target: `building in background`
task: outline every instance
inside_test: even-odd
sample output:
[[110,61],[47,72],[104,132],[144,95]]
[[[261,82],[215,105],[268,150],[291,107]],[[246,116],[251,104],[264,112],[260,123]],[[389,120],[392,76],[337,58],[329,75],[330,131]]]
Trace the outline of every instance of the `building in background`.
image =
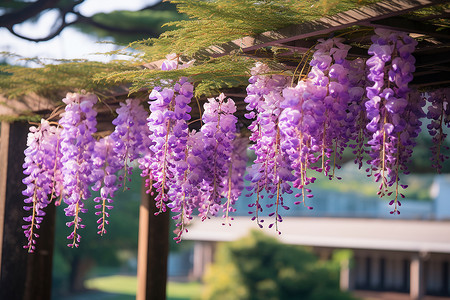
[[[341,271],[341,288],[354,290],[392,291],[410,293],[412,299],[421,299],[425,294],[450,297],[450,176],[436,175],[431,188],[432,201],[422,201],[407,199],[403,203],[400,216],[393,216],[389,214],[388,202],[375,197],[368,197],[341,192],[319,190],[315,192],[314,213],[301,207],[294,207],[283,214],[283,221],[279,226],[282,233],[279,237],[282,242],[299,245],[310,246],[322,258],[329,258],[334,249],[352,249],[354,254],[353,262],[344,262]],[[242,198],[237,207],[237,215],[230,226],[222,226],[223,218],[210,219],[206,223],[195,219],[184,239],[196,242],[192,252],[191,276],[198,279],[202,277],[206,266],[213,261],[216,242],[233,241],[247,235],[249,231],[259,227],[248,216],[248,204],[251,200]],[[263,228],[268,234],[277,235],[274,229]]]

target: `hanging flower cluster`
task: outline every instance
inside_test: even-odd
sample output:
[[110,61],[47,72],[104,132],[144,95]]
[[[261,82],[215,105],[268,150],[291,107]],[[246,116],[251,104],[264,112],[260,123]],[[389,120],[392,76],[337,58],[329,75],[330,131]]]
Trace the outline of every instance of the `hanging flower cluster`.
[[257,213],[264,211],[260,201],[264,196],[261,192],[265,192],[269,201],[266,208],[272,208],[275,204],[275,211],[269,215],[275,216],[275,222],[269,225],[271,227],[275,224],[276,230],[278,231],[277,223],[283,221],[279,210],[280,208],[289,209],[284,203],[282,194],[287,193],[292,193],[289,183],[293,179],[292,170],[287,163],[285,158],[286,154],[281,150],[281,136],[279,122],[279,118],[282,111],[281,106],[283,99],[281,93],[287,82],[287,78],[279,75],[267,76],[259,76],[258,74],[264,72],[265,65],[258,65],[252,69],[252,76],[250,79],[250,84],[247,88],[248,95],[244,101],[248,103],[247,109],[252,111],[245,117],[250,118],[257,116],[249,128],[252,132],[250,139],[255,143],[250,149],[254,150],[257,157],[252,166],[248,171],[247,179],[252,183],[248,188],[251,192],[249,196],[254,193],[256,194],[256,202],[248,206],[254,208],[254,214],[253,219],[258,221],[259,226],[262,227]]
[[118,115],[116,119],[111,122],[115,125],[115,129],[110,138],[113,140],[113,149],[116,156],[116,161],[122,163],[123,174],[120,174],[119,180],[123,180],[125,186],[127,180],[127,176],[132,174],[132,168],[129,163],[143,156],[149,156],[149,151],[150,141],[149,137],[150,133],[146,120],[148,114],[138,99],[127,99],[124,103],[120,103],[120,107],[116,111]]
[[[355,163],[361,168],[367,155],[368,172],[379,184],[378,196],[393,196],[391,214],[399,214],[401,192],[400,175],[408,173],[407,167],[422,123],[426,97],[409,87],[415,69],[413,53],[417,42],[405,33],[376,29],[367,60],[348,58],[349,47],[339,38],[318,41],[308,70],[294,85],[292,79],[284,75],[265,75],[271,70],[260,62],[252,70],[245,100],[247,111],[245,117],[251,120],[249,141],[256,157],[252,165],[247,168],[248,139],[240,136],[235,102],[222,94],[205,102],[201,119],[191,121],[190,115],[194,86],[187,77],[175,81],[161,79],[161,86],[153,88],[149,96],[149,112],[135,99],[127,99],[117,110],[118,117],[112,122],[116,129],[109,135],[96,140],[93,135],[96,131],[95,95],[68,94],[64,100],[66,108],[57,126],[43,120],[39,127],[30,127],[24,167],[26,189],[25,210],[32,213],[23,219],[28,223],[23,228],[28,241],[26,247],[31,253],[35,248],[36,231],[45,214],[42,210],[55,198],[60,197],[66,205],[65,214],[73,219],[66,224],[71,230],[69,247],[78,247],[80,239],[79,229],[84,227],[80,213],[85,213],[84,202],[91,194],[89,189],[101,192],[94,198],[99,235],[105,234],[115,192],[123,186],[126,190],[127,177],[132,173],[131,162],[138,161],[149,194],[153,194],[158,214],[172,210],[177,227],[175,239],[178,243],[195,213],[203,220],[222,213],[226,224],[232,219],[233,206],[245,188],[249,191],[248,196],[255,195],[255,202],[248,205],[253,219],[262,227],[261,211],[267,210],[274,221],[268,225],[278,231],[278,223],[283,221],[282,211],[301,203],[309,209],[313,208],[307,201],[314,196],[309,186],[315,181],[314,172],[324,173],[330,180],[340,178],[336,173],[344,151],[348,146],[355,156]],[[449,157],[442,153],[446,136],[442,128],[450,125],[450,88],[428,93],[429,109],[426,116],[431,120],[427,127],[433,139],[433,166],[440,170],[442,162]],[[178,55],[169,55],[161,70],[168,71],[189,67],[193,62],[182,64]],[[202,122],[197,131],[188,127],[193,122]],[[291,204],[286,194],[295,194]],[[244,176],[249,185],[244,188]]]
[[58,149],[60,146],[60,127],[52,126],[47,120],[42,120],[38,127],[32,126],[28,135],[27,144],[27,148],[25,151],[24,174],[28,176],[22,182],[27,185],[27,189],[23,191],[23,195],[26,196],[24,209],[32,214],[23,218],[28,224],[22,226],[26,237],[28,241],[24,247],[30,252],[34,252],[35,248],[35,238],[40,236],[34,231],[39,228],[45,214],[43,210],[55,197],[59,196],[60,190],[59,185],[61,182],[59,174],[59,153]]
[[317,171],[321,171],[331,179],[335,176],[335,169],[340,167],[335,163],[341,156],[343,151],[350,139],[351,130],[346,130],[348,129],[346,117],[351,100],[349,96],[349,64],[346,58],[350,46],[346,45],[342,43],[343,39],[337,38],[326,40],[320,40],[316,48],[317,49],[310,64],[312,68],[308,76],[312,84],[311,88],[315,90],[311,96],[306,99],[306,105],[310,105],[309,111],[317,131],[312,134],[315,144],[319,148],[321,161],[321,166]]
[[431,149],[432,153],[431,162],[432,160],[432,167],[436,168],[439,173],[442,168],[442,163],[450,157],[442,153],[442,150],[449,150],[448,146],[442,145],[448,135],[443,131],[444,127],[450,128],[450,88],[446,88],[431,92],[428,100],[430,103],[430,107],[428,108],[427,117],[431,122],[426,126],[432,139],[432,143],[433,145]]
[[374,175],[376,182],[379,182],[379,194],[382,198],[386,193],[389,197],[392,193],[389,188],[395,186],[395,197],[390,204],[395,206],[391,213],[399,213],[398,208],[401,204],[398,200],[398,196],[403,196],[399,191],[399,178],[400,172],[405,172],[409,157],[407,149],[420,131],[421,122],[417,120],[424,115],[421,107],[425,104],[412,95],[408,86],[413,77],[415,59],[412,55],[417,42],[404,33],[394,32],[382,29],[376,29],[375,34],[372,38],[373,43],[369,50],[370,58],[366,61],[370,71],[368,78],[374,84],[367,87],[367,94],[368,100],[366,104],[367,116],[370,122],[367,127],[372,136],[368,143],[371,147],[369,154],[371,158],[368,162]]
[[85,209],[83,200],[88,199],[91,195],[89,188],[92,182],[92,173],[94,169],[93,161],[93,157],[95,142],[93,135],[96,131],[96,112],[93,107],[97,101],[97,97],[93,95],[84,96],[77,94],[68,94],[62,101],[67,105],[59,123],[63,128],[61,132],[61,171],[63,179],[63,200],[68,206],[64,209],[66,216],[74,217],[72,221],[65,223],[69,227],[73,227],[73,231],[67,238],[73,241],[67,245],[71,247],[78,247],[81,237],[78,230],[86,226],[82,223],[81,213],[85,213],[88,209]]
[[109,215],[108,211],[114,207],[110,204],[114,201],[112,199],[119,186],[117,183],[117,178],[116,173],[122,166],[117,158],[117,152],[114,152],[114,141],[112,136],[106,136],[98,141],[95,145],[93,155],[93,166],[95,167],[92,173],[92,181],[94,184],[91,190],[100,191],[100,196],[94,198],[94,202],[98,203],[94,208],[98,210],[95,214],[100,216],[97,222],[98,224],[98,234],[102,235],[107,232],[105,226],[110,223],[107,219]]
[[188,133],[187,121],[191,118],[189,114],[191,107],[187,104],[191,101],[193,88],[186,78],[182,78],[173,89],[167,88],[162,89],[158,88],[153,89],[149,97],[154,101],[149,101],[151,113],[147,120],[150,131],[150,140],[154,143],[149,147],[153,154],[149,157],[150,161],[150,169],[152,173],[152,177],[155,182],[149,189],[154,187],[158,194],[155,200],[160,212],[166,212],[166,203],[169,199],[166,191],[173,184],[172,180],[180,171],[183,172],[180,162],[184,161],[185,151]]
[[[406,165],[409,161],[422,123],[424,101],[419,93],[411,91],[407,84],[412,80],[415,59],[412,55],[417,42],[406,34],[377,29],[372,39],[373,43],[369,50],[370,57],[366,63],[361,59],[349,60],[347,56],[350,47],[344,44],[341,38],[319,40],[310,65],[310,70],[306,79],[299,80],[295,87],[288,86],[276,76],[261,76],[256,73],[265,67],[258,64],[254,69],[247,89],[248,117],[255,119],[249,129],[253,132],[251,138],[255,143],[253,148],[257,157],[247,177],[251,184],[248,189],[257,194],[257,202],[249,205],[256,208],[255,213],[262,212],[259,193],[265,188],[271,198],[276,190],[276,222],[282,221],[278,213],[278,206],[289,208],[278,193],[279,189],[269,188],[283,182],[300,190],[295,196],[302,198],[293,204],[303,203],[312,210],[305,200],[313,197],[308,186],[317,179],[308,174],[309,170],[322,172],[331,179],[335,178],[335,170],[341,168],[337,163],[341,158],[345,148],[352,147],[356,163],[362,168],[364,154],[368,153],[370,157],[367,162],[370,166],[369,170],[380,184],[379,196],[391,196],[395,190],[394,199],[389,203],[394,206],[392,213],[399,214],[398,208],[401,204],[398,198],[404,196],[398,190],[407,186],[399,184],[399,173],[407,173]],[[284,178],[279,174],[274,174],[274,170],[279,170],[287,174]],[[370,136],[367,143],[369,148],[365,150],[365,136]]]

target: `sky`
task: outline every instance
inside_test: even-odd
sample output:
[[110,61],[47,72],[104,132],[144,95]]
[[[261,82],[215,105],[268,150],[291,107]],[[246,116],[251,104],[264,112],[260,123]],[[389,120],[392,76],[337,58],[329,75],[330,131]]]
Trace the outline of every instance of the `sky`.
[[[72,27],[66,27],[59,36],[49,41],[36,43],[27,41],[14,36],[5,28],[0,28],[0,52],[5,51],[20,55],[26,57],[33,57],[63,59],[73,59],[77,58],[101,61],[106,61],[112,58],[104,55],[97,55],[94,53],[102,53],[114,50],[117,46],[109,44],[100,44],[96,38],[85,34]],[[117,10],[139,10],[158,1],[156,0],[87,0],[77,7],[82,14],[86,16],[91,16],[96,13],[105,12],[105,13]],[[20,33],[26,36],[37,38],[46,36],[54,21],[57,16],[57,12],[49,11],[42,16],[37,23],[28,22],[16,25],[15,29]],[[19,61],[13,61],[12,63],[24,64]]]

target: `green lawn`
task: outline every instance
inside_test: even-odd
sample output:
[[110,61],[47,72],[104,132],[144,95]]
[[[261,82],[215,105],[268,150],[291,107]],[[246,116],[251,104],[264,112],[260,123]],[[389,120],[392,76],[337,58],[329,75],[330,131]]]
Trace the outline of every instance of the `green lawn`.
[[[127,300],[134,299],[136,294],[137,280],[136,276],[131,276],[113,275],[111,276],[99,277],[86,280],[86,288],[112,294],[118,294],[105,298],[111,300]],[[185,283],[175,282],[169,282],[167,290],[168,295],[168,300],[197,300],[201,298],[202,286],[199,282],[189,282]]]

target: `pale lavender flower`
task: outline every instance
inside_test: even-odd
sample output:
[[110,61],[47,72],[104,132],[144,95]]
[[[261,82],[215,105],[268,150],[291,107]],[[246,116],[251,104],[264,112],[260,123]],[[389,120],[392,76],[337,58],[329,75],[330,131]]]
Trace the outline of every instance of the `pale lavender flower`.
[[431,92],[428,101],[430,105],[428,109],[427,116],[430,122],[427,126],[428,131],[432,139],[433,144],[431,148],[432,156],[430,159],[432,163],[432,167],[436,169],[440,174],[443,162],[449,158],[449,156],[445,154],[445,150],[449,150],[449,148],[443,144],[448,135],[444,131],[444,126],[450,127],[450,88],[442,88],[435,91]]
[[269,208],[275,205],[275,212],[269,214],[275,217],[275,221],[269,227],[275,226],[278,232],[278,222],[283,221],[279,210],[280,207],[288,208],[283,202],[282,192],[291,193],[289,182],[294,179],[291,173],[291,169],[281,148],[281,137],[279,125],[279,117],[283,110],[281,104],[284,100],[281,93],[287,82],[287,78],[279,75],[270,76],[258,75],[258,73],[265,65],[257,65],[254,70],[254,75],[249,79],[250,84],[246,89],[252,93],[244,100],[248,103],[247,110],[253,110],[246,116],[249,118],[257,117],[249,127],[252,132],[250,139],[254,144],[249,148],[255,151],[256,158],[252,167],[248,168],[246,178],[252,184],[246,188],[251,192],[248,196],[256,192],[256,202],[248,205],[255,210],[248,213],[254,214],[253,220],[257,220],[259,226],[262,227],[259,214],[263,210],[260,200],[264,197],[260,194],[264,191],[268,194],[269,203],[265,206]]
[[[175,176],[179,176],[183,172],[179,166],[185,159],[185,151],[188,134],[188,129],[187,122],[190,118],[189,112],[192,110],[189,104],[193,94],[193,86],[186,78],[182,78],[171,88],[154,88],[150,94],[150,109],[151,113],[147,120],[150,131],[150,140],[154,143],[150,146],[150,150],[154,154],[149,157],[148,169],[151,170],[151,180],[155,182],[153,186],[158,194],[155,199],[157,206],[161,212],[166,211],[166,203],[170,200],[167,192],[175,181]],[[149,181],[149,193],[152,187]]]
[[95,141],[92,134],[96,132],[96,111],[92,108],[97,101],[97,97],[91,94],[85,95],[69,93],[63,101],[66,105],[65,110],[59,123],[63,128],[61,135],[61,148],[62,156],[61,160],[62,166],[61,172],[64,179],[64,189],[63,200],[68,206],[64,209],[67,216],[73,217],[73,220],[65,224],[69,227],[73,227],[73,231],[67,238],[73,241],[67,246],[72,247],[78,247],[81,237],[77,229],[84,228],[80,214],[86,212],[83,201],[89,198],[91,194],[89,188],[91,182],[91,174],[94,168],[92,161],[92,153],[94,149]]
[[[376,181],[380,182],[378,194],[381,198],[386,194],[390,196],[389,188],[395,185],[395,198],[391,203],[395,207],[391,213],[399,214],[398,207],[398,196],[403,194],[398,192],[399,172],[407,172],[406,165],[410,156],[410,148],[420,129],[420,122],[418,118],[423,114],[421,106],[422,101],[417,100],[417,96],[407,99],[410,91],[408,84],[412,79],[415,60],[412,54],[417,44],[415,40],[409,37],[406,33],[391,31],[383,29],[376,29],[375,34],[372,38],[373,44],[368,51],[371,56],[367,61],[370,72],[368,79],[374,84],[366,88],[368,100],[366,104],[366,110],[369,121],[367,128],[372,133],[372,137],[368,142],[371,148],[369,152],[370,158],[368,162],[371,166]],[[384,81],[387,75],[388,81]]]
[[121,181],[123,176],[124,187],[126,183],[126,179],[131,180],[128,176],[132,174],[132,168],[130,165],[134,160],[147,155],[152,155],[149,153],[150,141],[149,137],[150,133],[146,120],[148,113],[140,104],[139,99],[127,99],[124,103],[120,103],[120,107],[116,111],[119,116],[111,122],[115,125],[115,129],[111,136],[111,137],[114,142],[114,150],[117,162],[122,165],[123,172],[120,176]]
[[39,228],[45,214],[44,209],[52,200],[58,185],[58,179],[56,171],[59,163],[58,149],[59,145],[59,136],[60,128],[50,125],[48,121],[42,119],[38,127],[32,126],[28,135],[27,142],[27,147],[25,151],[25,160],[23,166],[24,170],[23,173],[28,176],[22,182],[28,186],[22,193],[26,196],[24,209],[32,214],[23,218],[28,224],[22,226],[26,237],[28,241],[24,248],[28,249],[28,252],[34,252],[36,243],[35,238],[40,237],[35,231]]
[[221,205],[222,193],[229,170],[228,169],[233,147],[232,143],[236,136],[236,127],[237,117],[233,115],[236,111],[235,102],[231,99],[225,100],[225,96],[223,93],[216,98],[209,98],[207,103],[205,103],[202,119],[204,123],[200,130],[203,135],[203,140],[205,156],[207,165],[204,170],[206,173],[201,184],[201,189],[203,193],[200,204],[198,208],[199,214],[203,220],[209,217],[209,215],[216,215]]
[[98,211],[94,214],[101,216],[97,221],[99,231],[96,233],[102,235],[107,233],[105,226],[110,223],[107,219],[109,216],[109,212],[113,207],[111,204],[113,203],[114,193],[118,190],[119,186],[117,176],[114,174],[123,167],[123,161],[119,160],[114,149],[114,144],[115,142],[111,135],[103,138],[96,142],[92,156],[92,162],[94,166],[91,175],[91,180],[94,184],[92,188],[95,191],[100,191],[100,196],[94,198],[94,202],[99,203],[94,206]]

